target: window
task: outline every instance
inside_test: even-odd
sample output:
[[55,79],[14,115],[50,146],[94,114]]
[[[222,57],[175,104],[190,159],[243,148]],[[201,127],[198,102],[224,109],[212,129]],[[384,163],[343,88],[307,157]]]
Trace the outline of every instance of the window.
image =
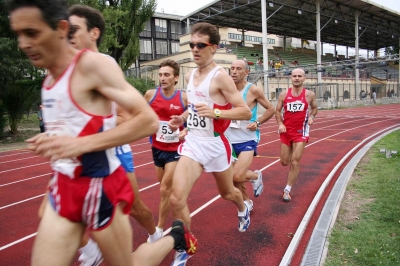
[[140,45],[140,53],[143,54],[152,54],[151,44],[151,40],[141,40],[139,41]]
[[156,54],[159,55],[167,55],[167,42],[165,41],[156,41]]
[[167,37],[167,21],[163,19],[155,19],[155,24],[156,38],[161,38],[166,39]]
[[178,53],[180,50],[180,46],[178,42],[174,42],[172,43],[171,44],[171,54]]
[[151,40],[145,40],[141,39],[143,40],[139,40],[140,50],[139,60],[143,60],[145,61],[153,59],[152,56],[152,47]]
[[173,39],[177,39],[182,35],[182,31],[181,22],[179,21],[172,21],[170,22],[171,24],[171,38]]
[[139,34],[139,36],[144,37],[151,37],[151,20],[148,20],[146,23],[144,30]]
[[182,34],[182,30],[181,23],[180,21],[171,21],[171,33],[173,33]]

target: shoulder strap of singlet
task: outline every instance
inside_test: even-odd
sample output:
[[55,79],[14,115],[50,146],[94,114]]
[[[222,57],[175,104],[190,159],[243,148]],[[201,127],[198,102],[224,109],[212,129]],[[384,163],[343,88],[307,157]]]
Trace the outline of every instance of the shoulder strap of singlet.
[[247,94],[249,90],[252,85],[253,84],[249,82],[249,84],[248,82],[244,89],[243,95],[243,99],[246,101]]
[[159,88],[161,87],[157,87],[155,88],[156,90],[152,98],[149,102],[150,105],[155,99],[159,91]]

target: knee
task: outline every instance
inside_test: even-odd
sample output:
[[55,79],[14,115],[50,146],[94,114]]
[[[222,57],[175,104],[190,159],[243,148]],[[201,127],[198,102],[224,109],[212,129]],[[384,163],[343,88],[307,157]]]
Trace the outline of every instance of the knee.
[[289,163],[291,164],[291,168],[298,168],[300,164],[298,160],[293,160]]
[[233,180],[234,182],[238,182],[238,183],[242,181],[242,174],[240,173],[234,173],[233,176]]
[[283,166],[285,166],[289,165],[289,161],[285,159],[282,159],[281,157],[280,162]]
[[184,199],[175,193],[171,193],[170,198],[170,204],[172,212],[181,210],[185,207],[186,203]]
[[171,194],[171,187],[165,184],[161,184],[160,189],[160,195],[162,199],[165,198],[169,198]]
[[234,191],[232,191],[225,193],[221,194],[221,197],[225,200],[233,200],[234,196],[233,197],[234,192],[233,194]]

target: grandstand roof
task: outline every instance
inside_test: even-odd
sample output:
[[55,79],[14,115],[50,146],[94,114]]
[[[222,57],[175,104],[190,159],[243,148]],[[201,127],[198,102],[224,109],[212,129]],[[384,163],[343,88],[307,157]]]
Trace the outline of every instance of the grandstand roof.
[[[321,42],[355,47],[355,13],[359,11],[359,49],[375,50],[399,44],[400,30],[400,13],[376,4],[372,4],[367,0],[320,0]],[[267,0],[267,23],[268,33],[280,36],[294,37],[309,40],[316,40],[316,0]],[[182,20],[189,18],[191,24],[198,22],[207,22],[222,27],[227,27],[262,32],[261,9],[261,0],[216,0],[186,16]]]

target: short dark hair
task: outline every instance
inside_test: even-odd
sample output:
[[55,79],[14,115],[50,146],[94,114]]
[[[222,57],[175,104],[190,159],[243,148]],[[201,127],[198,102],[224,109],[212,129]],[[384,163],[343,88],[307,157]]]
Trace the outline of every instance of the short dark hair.
[[69,12],[69,16],[70,16],[74,15],[85,19],[88,31],[92,30],[94,28],[98,28],[100,31],[100,35],[96,42],[98,47],[100,46],[104,34],[105,28],[105,21],[103,16],[101,12],[98,10],[88,6],[82,5],[74,5],[70,7]]
[[172,68],[174,73],[174,77],[179,76],[180,70],[179,65],[176,61],[168,59],[163,61],[160,64],[160,68],[163,67],[164,67],[168,66]]
[[196,33],[207,35],[209,36],[209,43],[217,45],[219,45],[220,41],[220,35],[218,30],[216,26],[209,23],[203,22],[198,23],[194,24],[191,29],[191,33],[192,35]]
[[64,20],[68,20],[68,9],[67,4],[65,0],[5,0],[4,5],[5,3],[5,9],[10,13],[11,13],[20,8],[27,7],[34,7],[38,8],[41,12],[44,20],[53,30],[57,29],[59,21]]

